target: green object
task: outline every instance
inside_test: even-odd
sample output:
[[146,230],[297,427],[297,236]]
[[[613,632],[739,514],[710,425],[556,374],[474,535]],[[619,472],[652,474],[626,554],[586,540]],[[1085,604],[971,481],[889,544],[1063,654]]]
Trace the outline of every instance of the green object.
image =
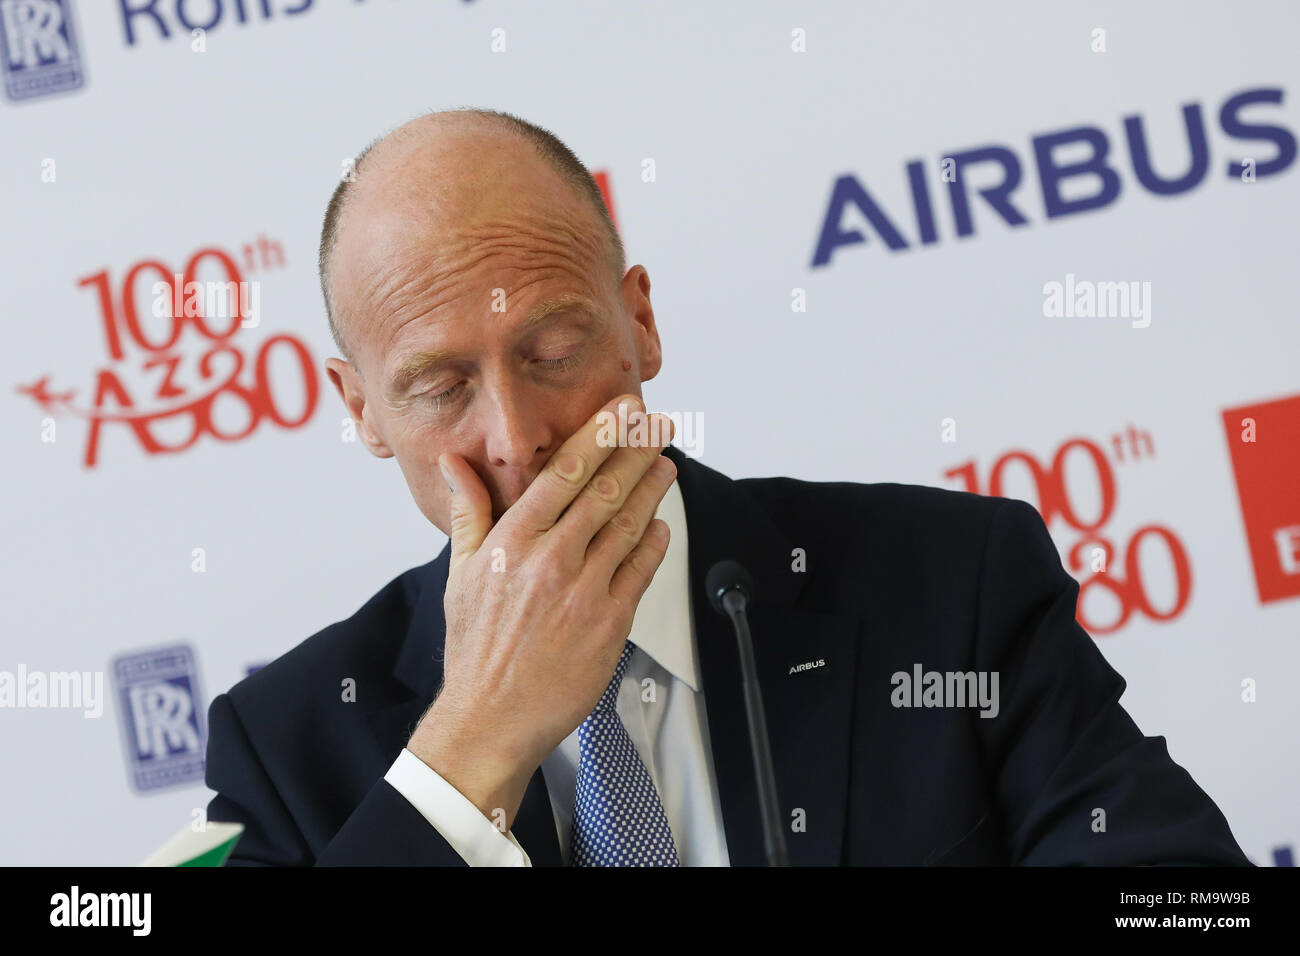
[[175,865],[183,867],[218,867],[222,866],[233,850],[235,845],[238,841],[239,834],[218,846],[187,861],[181,862]]
[[206,822],[197,831],[193,825],[184,827],[140,865],[145,866],[186,867],[218,867],[223,865],[232,852],[244,829],[243,824],[220,822]]

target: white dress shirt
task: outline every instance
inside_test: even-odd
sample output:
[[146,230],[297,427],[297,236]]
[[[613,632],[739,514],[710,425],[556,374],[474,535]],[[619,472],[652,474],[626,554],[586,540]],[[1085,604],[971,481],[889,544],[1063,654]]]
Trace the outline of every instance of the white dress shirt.
[[[689,587],[686,515],[680,489],[674,480],[655,514],[669,525],[670,541],[667,553],[638,606],[629,638],[636,645],[619,688],[616,708],[634,746],[658,790],[682,866],[728,866],[729,860],[707,725]],[[408,800],[471,866],[532,866],[531,860],[511,832],[501,832],[476,806],[410,751],[403,749],[384,778]],[[577,728],[541,764],[553,811],[563,862],[568,864],[579,751]]]

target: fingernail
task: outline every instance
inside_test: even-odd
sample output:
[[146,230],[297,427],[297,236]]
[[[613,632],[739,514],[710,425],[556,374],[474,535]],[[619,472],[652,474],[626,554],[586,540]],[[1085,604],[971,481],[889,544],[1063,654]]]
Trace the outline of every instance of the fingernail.
[[455,494],[455,487],[448,471],[445,466],[439,463],[440,470],[451,492]]

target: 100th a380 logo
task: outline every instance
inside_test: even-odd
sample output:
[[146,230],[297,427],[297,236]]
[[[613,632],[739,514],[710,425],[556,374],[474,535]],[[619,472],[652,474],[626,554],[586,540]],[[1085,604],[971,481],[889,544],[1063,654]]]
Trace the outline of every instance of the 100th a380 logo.
[[[175,453],[191,448],[204,434],[224,443],[246,439],[265,419],[290,430],[308,422],[318,403],[319,383],[312,356],[302,340],[285,332],[266,337],[256,348],[235,343],[236,334],[260,325],[260,285],[247,279],[234,254],[210,246],[193,253],[180,271],[154,258],[133,263],[118,282],[107,269],[77,279],[78,286],[93,294],[110,363],[96,370],[89,403],[76,401],[76,390],[51,391],[49,374],[17,390],[36,401],[48,415],[42,422],[42,440],[54,441],[56,415],[66,413],[89,421],[83,464],[89,468],[99,463],[101,435],[112,428],[131,435],[148,455]],[[278,244],[262,238],[242,247],[245,269],[284,263]]]
[[[945,478],[962,480],[965,491],[1003,497],[1009,472],[1027,473],[1035,488],[1038,510],[1049,530],[1058,519],[1080,535],[1065,555],[1065,565],[1081,581],[1075,618],[1091,635],[1114,634],[1136,613],[1157,621],[1172,621],[1185,610],[1192,592],[1192,574],[1187,552],[1174,530],[1151,522],[1135,529],[1120,549],[1104,529],[1112,518],[1117,498],[1117,483],[1111,462],[1098,443],[1082,437],[1068,440],[1061,444],[1046,467],[1028,451],[1017,449],[1006,452],[993,463],[983,486],[974,459],[944,472]],[[1131,428],[1111,437],[1117,461],[1127,464],[1155,457],[1149,433]],[[1093,513],[1080,514],[1078,485],[1071,489],[1066,478],[1066,466],[1073,457],[1092,478]],[[1144,564],[1153,558],[1172,574],[1173,595],[1160,607],[1150,594],[1150,572],[1144,574]]]

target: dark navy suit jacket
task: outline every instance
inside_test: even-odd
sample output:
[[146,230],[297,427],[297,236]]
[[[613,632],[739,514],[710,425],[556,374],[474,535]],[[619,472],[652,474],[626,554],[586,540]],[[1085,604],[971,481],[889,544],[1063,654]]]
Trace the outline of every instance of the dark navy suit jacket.
[[[710,737],[730,862],[761,866],[764,855],[735,639],[730,623],[711,610],[703,578],[715,560],[735,557],[749,568],[758,586],[750,617],[783,819],[802,822],[786,835],[794,865],[1135,865],[1169,863],[1249,865],[1220,810],[1168,752],[1164,737],[1145,737],[1118,702],[1126,685],[1075,619],[1078,584],[1064,569],[1039,514],[1025,502],[903,484],[812,483],[786,478],[732,480],[671,448],[688,520],[690,586]],[[440,835],[383,777],[440,687],[448,548],[434,560],[394,579],[350,618],[326,628],[215,699],[210,706],[206,782],[215,792],[208,819],[241,822],[247,827],[227,865],[465,865]],[[999,672],[999,715],[980,718],[978,708],[896,708],[891,674],[925,670]],[[536,865],[560,865],[557,833],[541,769],[533,775],[512,830]],[[356,701],[343,700],[342,685],[355,680]]]

